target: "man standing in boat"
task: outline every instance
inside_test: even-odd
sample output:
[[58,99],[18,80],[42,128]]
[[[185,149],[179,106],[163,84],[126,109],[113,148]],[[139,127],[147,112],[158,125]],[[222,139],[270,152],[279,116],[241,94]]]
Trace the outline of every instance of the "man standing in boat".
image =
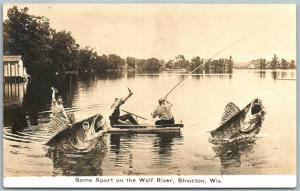
[[173,116],[171,112],[171,107],[174,105],[165,99],[167,98],[161,98],[158,100],[159,104],[159,105],[153,113],[151,114],[153,118],[159,117],[159,120],[156,121],[155,124],[156,125],[175,124],[175,121]]
[[129,124],[125,122],[128,120],[131,124],[136,125],[138,125],[137,121],[133,118],[131,114],[128,113],[124,115],[120,116],[120,106],[124,104],[133,94],[133,93],[128,87],[129,94],[126,98],[122,99],[123,98],[115,98],[115,102],[112,104],[111,109],[111,115],[109,117],[111,126],[121,124]]
[[52,110],[53,116],[62,118],[68,120],[72,125],[75,121],[75,118],[73,113],[68,113],[68,115],[65,111],[65,109],[62,103],[63,103],[62,97],[61,96],[57,96],[56,100],[55,97],[55,95],[56,91],[54,87],[52,87]]

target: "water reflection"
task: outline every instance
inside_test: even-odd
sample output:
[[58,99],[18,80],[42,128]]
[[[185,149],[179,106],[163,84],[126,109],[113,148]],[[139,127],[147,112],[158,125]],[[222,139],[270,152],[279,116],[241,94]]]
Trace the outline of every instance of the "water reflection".
[[127,73],[126,71],[111,71],[103,73],[96,74],[98,73],[83,73],[79,75],[76,76],[76,80],[77,79],[85,85],[90,85],[94,82],[100,80],[115,80],[117,79],[126,77]]
[[203,75],[199,74],[201,75],[191,75],[192,79],[194,79],[198,80],[203,79]]
[[287,72],[283,71],[281,73],[281,79],[286,79],[287,75]]
[[4,82],[3,84],[3,88],[4,94],[3,92],[4,100],[4,106],[21,105],[22,103],[23,98],[25,93],[26,93],[26,89],[28,84],[27,82],[19,83],[14,83]]
[[132,160],[128,160],[128,162],[125,157],[126,157],[127,154],[133,158],[131,151],[133,147],[133,139],[135,138],[136,134],[123,134],[117,133],[115,134],[110,134],[110,152],[116,157],[114,158],[115,164],[113,165],[118,166],[122,166],[123,163],[127,164],[132,167]]
[[54,171],[52,175],[79,176],[95,176],[103,174],[102,166],[102,162],[105,156],[107,148],[106,144],[107,136],[105,135],[100,138],[101,139],[96,139],[93,147],[89,151],[85,152],[79,151],[72,146],[69,142],[65,142],[57,145],[53,147],[49,147],[46,156],[50,158],[53,162]]
[[290,77],[291,79],[295,79],[296,77],[295,76],[295,72],[290,72]]
[[135,71],[127,71],[126,77],[128,78],[128,79],[136,77],[135,76]]
[[[6,104],[4,108],[4,125],[13,127],[13,131],[20,130],[24,129],[30,125],[40,125],[48,121],[47,119],[50,113],[40,111],[49,111],[51,104],[51,86],[55,86],[59,91],[59,95],[63,96],[65,107],[72,107],[72,103],[73,97],[78,91],[77,81],[74,77],[70,76],[66,76],[64,77],[59,77],[53,81],[45,81],[41,83],[37,81],[32,81],[28,83],[14,84],[4,84],[4,100]],[[19,101],[12,101],[12,97],[13,99]]]
[[259,77],[263,79],[266,77],[266,71],[265,70],[261,70],[254,73],[258,74]]
[[157,132],[156,137],[153,141],[153,146],[154,148],[158,148],[158,154],[160,155],[164,155],[164,157],[167,155],[171,155],[172,151],[172,146],[174,145],[174,141],[182,139],[182,136],[180,132],[174,132],[172,133],[158,133]]
[[171,162],[172,160],[172,153],[174,152],[173,147],[173,146],[178,144],[178,142],[182,141],[182,137],[183,138],[180,132],[175,132],[171,133],[160,133],[156,134],[156,138],[153,141],[153,145],[155,156],[154,160],[156,164],[162,165],[166,165],[166,164]]
[[134,148],[138,146],[135,144],[141,141],[147,142],[146,145],[148,145],[154,155],[152,159],[155,165],[164,165],[172,161],[172,153],[174,153],[173,146],[179,144],[182,140],[182,136],[180,132],[175,132],[171,133],[166,133],[144,134],[131,134],[133,133],[124,134],[116,133],[110,134],[110,151],[114,156],[112,159],[116,167],[122,167],[125,163],[129,168],[133,168]]
[[252,152],[255,144],[256,139],[254,138],[246,138],[248,139],[237,140],[229,143],[225,143],[216,145],[213,146],[213,151],[215,152],[216,156],[220,158],[221,166],[222,166],[221,170],[221,174],[227,174],[227,171],[231,173],[230,169],[234,167],[239,168],[241,165],[241,156],[246,154]]
[[276,71],[272,71],[271,73],[273,80],[276,80],[278,77],[278,72]]
[[23,107],[19,106],[14,106],[16,107],[5,108],[4,111],[4,122],[5,126],[7,126],[11,127],[13,133],[15,133],[17,131],[22,131],[30,125],[31,123],[29,120],[29,113],[24,110]]

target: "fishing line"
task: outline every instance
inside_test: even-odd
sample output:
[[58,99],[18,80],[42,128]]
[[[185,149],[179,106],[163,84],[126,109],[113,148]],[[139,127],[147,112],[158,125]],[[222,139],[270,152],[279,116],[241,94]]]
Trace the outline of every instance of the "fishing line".
[[254,35],[255,34],[264,30],[268,30],[268,29],[265,25],[264,28],[250,33],[242,37],[237,40],[233,41],[232,43],[225,47],[221,49],[209,58],[206,62],[201,64],[198,66],[187,75],[181,80],[168,92],[164,98],[167,98],[174,89],[179,85],[188,77],[198,69],[202,66],[208,62],[216,56],[223,52],[225,50],[233,46],[243,40],[249,37]]

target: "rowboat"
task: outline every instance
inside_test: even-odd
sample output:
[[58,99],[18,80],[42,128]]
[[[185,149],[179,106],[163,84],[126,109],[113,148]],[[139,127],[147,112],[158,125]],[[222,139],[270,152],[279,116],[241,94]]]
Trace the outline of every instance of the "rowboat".
[[184,127],[184,125],[180,123],[176,124],[174,124],[158,125],[147,124],[133,125],[126,124],[116,125],[112,126],[114,127],[109,127],[107,130],[108,133],[154,133],[173,132],[179,132],[180,130],[180,129]]

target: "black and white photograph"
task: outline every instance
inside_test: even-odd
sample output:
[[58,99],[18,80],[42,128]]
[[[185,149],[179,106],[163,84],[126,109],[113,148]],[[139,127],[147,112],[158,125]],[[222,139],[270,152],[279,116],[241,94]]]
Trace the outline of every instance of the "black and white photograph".
[[[3,153],[3,181],[5,187],[86,187],[185,187],[291,187],[296,186],[296,62],[296,4],[245,4],[123,3],[102,3],[92,4],[76,3],[60,4],[8,3],[3,5]],[[43,178],[52,177],[54,181],[38,181]]]

